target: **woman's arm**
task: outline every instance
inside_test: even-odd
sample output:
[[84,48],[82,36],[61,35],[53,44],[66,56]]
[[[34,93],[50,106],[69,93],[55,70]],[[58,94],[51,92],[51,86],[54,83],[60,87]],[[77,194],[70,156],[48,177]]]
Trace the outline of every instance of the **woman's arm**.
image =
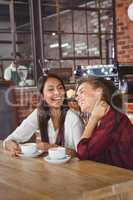
[[10,150],[15,148],[19,146],[17,144],[25,142],[29,140],[37,129],[38,129],[37,112],[37,110],[34,110],[20,125],[20,126],[16,128],[16,130],[12,133],[5,139],[3,143],[3,147],[7,150],[11,149]]
[[92,111],[91,115],[85,128],[82,137],[81,135],[81,139],[85,138],[89,138],[92,134],[93,131],[98,124],[99,121],[100,123],[101,118],[109,111],[110,107],[105,101],[101,100],[98,99],[98,100],[95,105]]
[[100,102],[96,104],[92,112],[88,122],[86,126],[82,136],[81,137],[80,144],[79,142],[77,150],[78,152],[78,156],[82,159],[88,159],[93,157],[93,158],[98,154],[99,154],[104,150],[106,145],[108,145],[109,140],[110,142],[110,137],[108,137],[113,126],[112,122],[110,119],[109,123],[104,124],[103,128],[97,127],[96,129],[96,127],[104,115],[108,113],[105,112],[108,112],[109,108],[110,108],[107,103],[103,101],[98,101]]
[[80,139],[81,140],[85,138],[88,138],[86,139],[90,138],[94,129],[97,125],[99,120],[98,119],[98,118],[92,115],[91,115],[86,126]]

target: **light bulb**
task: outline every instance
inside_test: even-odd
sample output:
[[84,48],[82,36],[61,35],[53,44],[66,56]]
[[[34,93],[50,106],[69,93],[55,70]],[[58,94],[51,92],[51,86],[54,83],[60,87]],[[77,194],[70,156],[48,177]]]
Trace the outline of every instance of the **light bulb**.
[[133,4],[132,2],[129,6],[127,11],[129,19],[133,21]]

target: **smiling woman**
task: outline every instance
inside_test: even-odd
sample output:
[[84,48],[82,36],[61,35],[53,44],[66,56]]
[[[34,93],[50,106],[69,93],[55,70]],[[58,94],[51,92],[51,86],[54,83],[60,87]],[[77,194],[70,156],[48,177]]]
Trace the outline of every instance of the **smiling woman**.
[[57,76],[53,74],[49,74],[48,76],[43,76],[39,79],[38,88],[40,93],[41,99],[40,97],[40,102],[37,109],[32,112],[22,123],[12,134],[8,136],[4,143],[6,149],[13,155],[20,153],[19,144],[28,141],[35,132],[39,129],[41,139],[37,142],[38,148],[42,149],[47,151],[50,145],[60,146],[64,146],[70,150],[71,154],[75,152],[78,143],[83,130],[83,125],[81,120],[76,111],[69,109],[66,97],[66,92],[65,87],[62,80]]
[[[60,79],[56,76],[52,74],[50,75],[41,77],[39,81],[39,90],[41,94],[41,102],[38,109],[39,124],[42,138],[42,140],[47,142],[49,141],[48,136],[48,134],[46,130],[47,128],[48,118],[49,120],[51,115],[53,126],[56,132],[58,129],[58,135],[56,143],[61,145],[63,138],[62,130],[64,123],[65,118],[68,107],[66,99],[65,87],[61,79]],[[62,136],[62,140],[61,138]]]
[[[87,80],[79,85],[77,93],[77,99],[81,108],[81,111],[90,113],[90,116],[88,120],[80,141],[77,148],[77,151],[80,159],[86,159],[104,163],[121,167],[131,169],[133,170],[133,145],[132,147],[133,139],[133,126],[127,116],[118,110],[114,104],[113,99],[114,94],[116,94],[117,90],[115,86],[112,81],[102,78],[98,77],[90,76]],[[119,101],[119,95],[117,101]],[[116,102],[116,96],[115,99]]]

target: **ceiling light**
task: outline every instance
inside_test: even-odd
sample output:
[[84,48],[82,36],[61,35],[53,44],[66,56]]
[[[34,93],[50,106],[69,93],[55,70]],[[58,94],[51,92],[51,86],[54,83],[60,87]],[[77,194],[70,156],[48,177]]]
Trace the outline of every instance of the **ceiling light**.
[[51,44],[50,47],[50,48],[54,48],[59,47],[59,43],[53,43],[55,44]]
[[57,34],[54,32],[53,31],[52,36],[55,36]]
[[129,6],[127,11],[129,19],[133,21],[133,1]]

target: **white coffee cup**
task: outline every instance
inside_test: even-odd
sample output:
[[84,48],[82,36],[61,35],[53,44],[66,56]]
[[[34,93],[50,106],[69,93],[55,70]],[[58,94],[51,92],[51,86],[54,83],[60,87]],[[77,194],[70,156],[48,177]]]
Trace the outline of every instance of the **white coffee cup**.
[[55,147],[48,149],[48,155],[50,159],[54,160],[61,159],[65,158],[66,154],[65,149],[64,147]]
[[36,143],[24,143],[26,144],[22,144],[21,147],[21,152],[26,155],[30,155],[34,154],[37,150],[37,146]]

